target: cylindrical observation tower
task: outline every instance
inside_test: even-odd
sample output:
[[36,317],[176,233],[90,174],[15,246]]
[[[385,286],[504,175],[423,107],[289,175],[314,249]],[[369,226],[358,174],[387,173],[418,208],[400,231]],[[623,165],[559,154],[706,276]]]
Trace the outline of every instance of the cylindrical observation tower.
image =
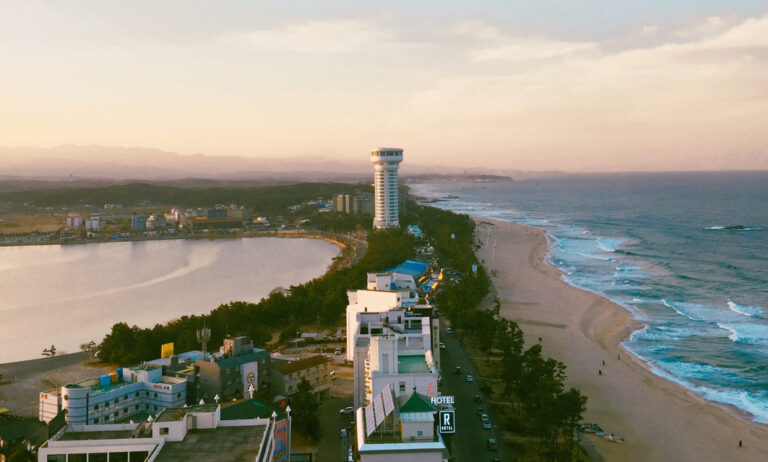
[[398,187],[398,172],[399,164],[403,159],[403,150],[398,148],[379,148],[371,151],[371,161],[375,167],[375,214],[373,223],[373,227],[376,229],[399,227],[399,213],[398,202],[399,198]]

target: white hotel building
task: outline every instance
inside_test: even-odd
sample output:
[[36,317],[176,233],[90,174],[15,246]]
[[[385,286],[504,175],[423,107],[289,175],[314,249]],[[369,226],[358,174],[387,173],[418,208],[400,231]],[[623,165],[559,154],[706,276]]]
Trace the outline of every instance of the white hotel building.
[[433,396],[437,394],[439,359],[433,352],[439,352],[439,334],[438,321],[411,312],[407,309],[419,306],[412,276],[396,273],[368,273],[367,290],[348,291],[349,303],[347,310],[347,360],[353,361],[354,391],[354,406],[358,407],[370,402],[371,396],[390,385],[396,396],[415,391]]
[[398,185],[398,172],[399,164],[403,159],[403,150],[398,148],[379,148],[372,151],[370,160],[375,165],[375,212],[373,226],[376,229],[399,227],[399,215],[398,202],[399,198]]

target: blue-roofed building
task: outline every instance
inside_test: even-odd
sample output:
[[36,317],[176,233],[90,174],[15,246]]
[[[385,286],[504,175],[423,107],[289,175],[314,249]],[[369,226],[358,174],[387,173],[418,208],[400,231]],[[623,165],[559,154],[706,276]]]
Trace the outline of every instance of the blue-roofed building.
[[424,235],[418,226],[419,225],[409,225],[406,229],[406,233],[410,234],[415,237],[420,238]]
[[422,286],[425,293],[429,293],[433,291],[437,286],[439,282],[435,280],[431,280]]
[[425,272],[428,266],[428,263],[422,261],[409,259],[392,269],[387,270],[388,272],[395,273],[406,274],[411,276],[415,279],[417,278]]

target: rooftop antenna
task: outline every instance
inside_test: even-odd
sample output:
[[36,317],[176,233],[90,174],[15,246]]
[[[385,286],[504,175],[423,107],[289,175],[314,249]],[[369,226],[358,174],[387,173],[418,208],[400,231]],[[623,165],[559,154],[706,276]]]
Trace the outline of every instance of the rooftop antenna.
[[201,359],[205,360],[205,356],[207,351],[207,344],[210,339],[211,335],[211,329],[204,327],[201,329],[196,330],[196,335],[197,341],[201,343],[202,347],[203,358]]

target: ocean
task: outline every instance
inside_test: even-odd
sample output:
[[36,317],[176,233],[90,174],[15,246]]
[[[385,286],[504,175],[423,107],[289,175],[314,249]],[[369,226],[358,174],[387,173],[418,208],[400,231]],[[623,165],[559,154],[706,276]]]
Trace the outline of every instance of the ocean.
[[653,372],[687,387],[708,400],[732,405],[750,414],[756,422],[768,423],[768,172],[727,172],[719,173],[675,173],[571,175],[560,178],[505,182],[410,184],[412,193],[436,200],[432,205],[469,215],[521,223],[544,229],[553,240],[548,259],[563,272],[566,283],[604,296],[627,309],[645,327],[634,332],[622,345],[648,363]]
[[0,247],[0,363],[39,358],[43,349],[55,345],[59,352],[77,352],[80,344],[92,340],[99,343],[115,323],[122,321],[142,327],[148,327],[187,315],[207,313],[221,304],[233,301],[258,301],[277,287],[290,287],[323,274],[340,251],[336,245],[316,239],[245,238],[209,240],[168,240],[60,245],[18,246]]

